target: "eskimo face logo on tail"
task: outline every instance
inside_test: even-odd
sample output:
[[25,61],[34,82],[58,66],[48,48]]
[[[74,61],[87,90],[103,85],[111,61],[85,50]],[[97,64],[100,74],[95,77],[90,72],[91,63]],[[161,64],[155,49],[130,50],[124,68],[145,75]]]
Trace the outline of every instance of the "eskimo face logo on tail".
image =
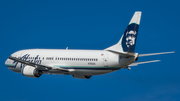
[[126,45],[129,49],[129,47],[134,45],[135,43],[136,33],[137,32],[132,30],[126,33]]

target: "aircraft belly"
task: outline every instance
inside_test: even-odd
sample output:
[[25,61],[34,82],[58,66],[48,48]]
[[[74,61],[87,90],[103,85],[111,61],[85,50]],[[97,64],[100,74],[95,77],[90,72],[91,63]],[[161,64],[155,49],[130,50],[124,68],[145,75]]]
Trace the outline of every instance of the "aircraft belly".
[[107,73],[112,72],[114,71],[112,70],[95,70],[81,69],[76,69],[74,73],[71,74],[73,75],[77,74],[84,75],[98,75]]
[[109,69],[105,68],[107,69],[73,69],[73,71],[67,72],[62,71],[58,70],[50,70],[49,73],[52,74],[59,74],[74,75],[98,75],[112,72],[118,69]]

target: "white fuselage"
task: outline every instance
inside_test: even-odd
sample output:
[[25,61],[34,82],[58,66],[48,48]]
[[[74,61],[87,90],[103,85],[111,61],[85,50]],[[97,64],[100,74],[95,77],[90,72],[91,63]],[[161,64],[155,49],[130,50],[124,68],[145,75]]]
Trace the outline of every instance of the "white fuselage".
[[[28,61],[38,64],[49,66],[53,67],[54,68],[46,73],[51,74],[63,74],[65,73],[59,70],[57,69],[60,68],[71,70],[69,71],[72,71],[67,74],[71,75],[95,75],[107,73],[117,70],[123,67],[126,63],[123,59],[124,58],[120,58],[119,54],[103,50],[69,50],[51,49],[32,49],[28,50],[24,50],[18,51],[10,55]],[[25,65],[12,60],[8,59],[5,64],[10,70],[21,73],[21,70]]]

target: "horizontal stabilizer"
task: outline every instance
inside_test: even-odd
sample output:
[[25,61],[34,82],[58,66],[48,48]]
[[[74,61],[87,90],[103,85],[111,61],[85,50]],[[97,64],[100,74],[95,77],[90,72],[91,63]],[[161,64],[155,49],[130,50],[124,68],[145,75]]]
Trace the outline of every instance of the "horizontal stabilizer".
[[116,53],[122,56],[123,57],[133,57],[137,55],[138,55],[138,53],[134,53],[124,52],[113,51],[109,51],[115,53]]
[[159,62],[161,60],[154,60],[150,61],[138,62],[130,64],[129,66],[138,66],[140,64],[150,63],[155,62]]
[[164,54],[175,53],[174,51],[170,52],[165,52],[155,53],[143,54],[139,54],[139,57],[147,56],[158,55]]

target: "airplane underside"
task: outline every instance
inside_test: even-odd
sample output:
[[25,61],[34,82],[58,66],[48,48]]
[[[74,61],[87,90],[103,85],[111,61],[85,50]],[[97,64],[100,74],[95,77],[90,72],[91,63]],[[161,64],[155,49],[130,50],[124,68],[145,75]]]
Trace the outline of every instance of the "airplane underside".
[[99,75],[109,73],[117,70],[118,69],[114,70],[115,69],[111,70],[99,70],[93,69],[95,70],[87,69],[73,69],[75,70],[71,72],[67,72],[67,73],[62,71],[54,70],[49,71],[47,74],[56,74],[67,75],[71,75],[76,78],[87,79],[88,79],[92,76],[95,75]]
[[48,74],[59,74],[72,75],[97,75],[109,73],[117,70],[112,69],[114,70],[99,70],[93,69],[95,70],[89,69],[74,69],[74,70],[70,72],[66,72],[58,70],[52,70],[48,71]]

